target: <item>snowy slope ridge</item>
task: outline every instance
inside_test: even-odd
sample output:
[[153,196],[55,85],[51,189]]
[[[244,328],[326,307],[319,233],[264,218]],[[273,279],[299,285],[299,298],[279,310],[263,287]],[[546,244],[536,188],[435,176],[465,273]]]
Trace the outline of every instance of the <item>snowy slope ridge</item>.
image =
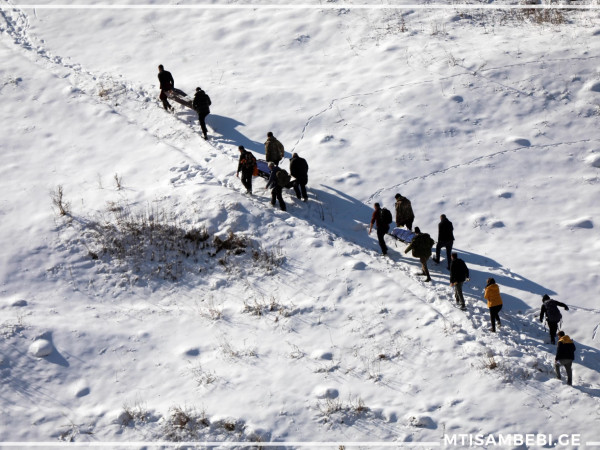
[[[444,434],[579,433],[584,441],[596,441],[600,391],[598,336],[600,311],[594,300],[599,279],[598,200],[600,80],[597,13],[572,13],[569,24],[555,25],[451,11],[322,10],[97,11],[3,9],[0,24],[2,122],[11,126],[1,134],[2,158],[1,244],[3,249],[1,312],[2,441],[195,441],[442,442]],[[376,240],[365,232],[374,200],[391,208],[396,191],[412,199],[420,228],[434,236],[439,214],[446,213],[455,226],[456,247],[471,269],[466,313],[455,308],[444,263],[431,266],[433,283],[423,283],[418,260],[404,254],[405,245],[388,239],[390,258],[380,257]],[[295,150],[310,162],[308,204],[286,195],[288,213],[272,208],[261,180],[255,179],[255,196],[247,196],[235,174],[239,144],[261,155],[263,138],[270,129],[285,143],[287,159]],[[162,247],[157,230],[136,265],[106,254],[96,234],[124,210],[178,231],[206,230],[209,238],[195,250]],[[537,317],[544,292],[570,305],[563,325],[578,347],[573,388],[552,377],[553,347]],[[179,108],[173,116],[158,107],[155,66],[160,63],[173,72],[177,86],[191,93],[199,83],[213,99],[208,141],[201,140],[195,113]],[[481,288],[490,275],[500,284],[504,302],[501,332],[491,334]],[[246,244],[245,251],[215,251],[213,238],[227,239],[231,232]],[[60,184],[71,214],[61,217],[50,206]],[[184,267],[173,277],[163,276],[168,265],[179,258]],[[188,29],[202,30],[191,39]]]

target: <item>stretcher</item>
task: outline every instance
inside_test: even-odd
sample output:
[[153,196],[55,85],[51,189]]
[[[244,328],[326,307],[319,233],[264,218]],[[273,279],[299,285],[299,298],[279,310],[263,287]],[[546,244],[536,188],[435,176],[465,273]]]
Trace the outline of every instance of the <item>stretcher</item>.
[[269,169],[267,161],[261,159],[257,159],[258,175],[259,176],[268,180],[270,176],[271,170]]
[[388,234],[392,236],[396,239],[408,244],[411,243],[415,235],[415,233],[405,228],[395,227],[392,231],[388,233]]
[[165,92],[167,98],[172,100],[178,103],[191,109],[194,109],[192,100],[188,97],[186,93],[179,89],[175,88]]

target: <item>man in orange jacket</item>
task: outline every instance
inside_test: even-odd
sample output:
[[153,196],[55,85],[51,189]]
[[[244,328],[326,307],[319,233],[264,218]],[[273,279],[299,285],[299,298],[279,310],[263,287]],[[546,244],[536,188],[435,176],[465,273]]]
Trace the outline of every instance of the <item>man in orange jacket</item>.
[[491,327],[490,331],[496,332],[496,321],[499,327],[501,326],[501,322],[499,316],[499,312],[502,308],[502,299],[500,293],[499,287],[495,282],[494,278],[488,278],[486,287],[484,293],[484,297],[487,301],[487,305],[489,309],[490,313],[491,323]]

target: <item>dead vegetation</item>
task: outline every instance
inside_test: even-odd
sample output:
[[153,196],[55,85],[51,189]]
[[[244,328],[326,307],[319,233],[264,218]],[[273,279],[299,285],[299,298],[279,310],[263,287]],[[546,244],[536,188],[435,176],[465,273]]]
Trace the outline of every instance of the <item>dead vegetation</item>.
[[[224,237],[215,235],[212,239],[206,227],[199,225],[190,225],[184,222],[175,214],[156,204],[149,204],[145,209],[135,211],[125,202],[116,203],[110,202],[98,220],[74,220],[72,226],[80,228],[82,238],[78,242],[85,247],[89,258],[103,264],[104,271],[117,272],[131,284],[135,284],[140,281],[161,280],[176,282],[181,280],[188,275],[196,275],[219,267],[233,276],[239,276],[238,272],[246,270],[248,263],[270,273],[283,263],[283,258],[280,249],[266,250],[247,236],[230,230]],[[62,186],[59,186],[53,196],[53,203],[58,209],[61,215],[68,214],[68,209],[63,199]]]

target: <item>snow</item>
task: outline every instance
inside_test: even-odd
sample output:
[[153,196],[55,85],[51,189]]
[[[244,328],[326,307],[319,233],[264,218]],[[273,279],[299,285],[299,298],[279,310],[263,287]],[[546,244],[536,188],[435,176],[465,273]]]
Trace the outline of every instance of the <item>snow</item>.
[[[571,11],[565,24],[536,23],[513,12],[410,9],[308,8],[224,8],[116,9],[15,8],[3,1],[0,20],[1,159],[0,376],[2,383],[0,441],[152,442],[166,441],[331,442],[334,449],[342,442],[443,442],[443,435],[578,434],[583,442],[600,441],[597,429],[600,393],[599,310],[596,300],[600,269],[599,137],[600,106],[599,23],[596,11]],[[422,281],[419,260],[404,253],[406,245],[388,236],[389,257],[381,257],[375,233],[367,234],[374,201],[392,209],[396,192],[411,199],[419,228],[435,237],[440,214],[446,214],[455,227],[455,249],[469,266],[471,277],[464,287],[468,312],[455,308],[445,260],[430,264],[432,283]],[[308,204],[286,191],[287,213],[272,207],[262,179],[254,178],[254,196],[248,196],[236,175],[239,144],[261,156],[268,130],[285,144],[287,161],[295,151],[310,164]],[[573,387],[553,378],[554,347],[538,317],[543,293],[570,305],[562,327],[577,345]],[[176,114],[165,113],[158,99],[156,68],[161,63],[174,74],[175,86],[191,94],[200,85],[212,98],[208,141],[202,140],[196,114],[175,104]],[[495,277],[504,299],[501,330],[492,335],[482,290],[488,277]],[[56,207],[61,185],[66,216]]]

